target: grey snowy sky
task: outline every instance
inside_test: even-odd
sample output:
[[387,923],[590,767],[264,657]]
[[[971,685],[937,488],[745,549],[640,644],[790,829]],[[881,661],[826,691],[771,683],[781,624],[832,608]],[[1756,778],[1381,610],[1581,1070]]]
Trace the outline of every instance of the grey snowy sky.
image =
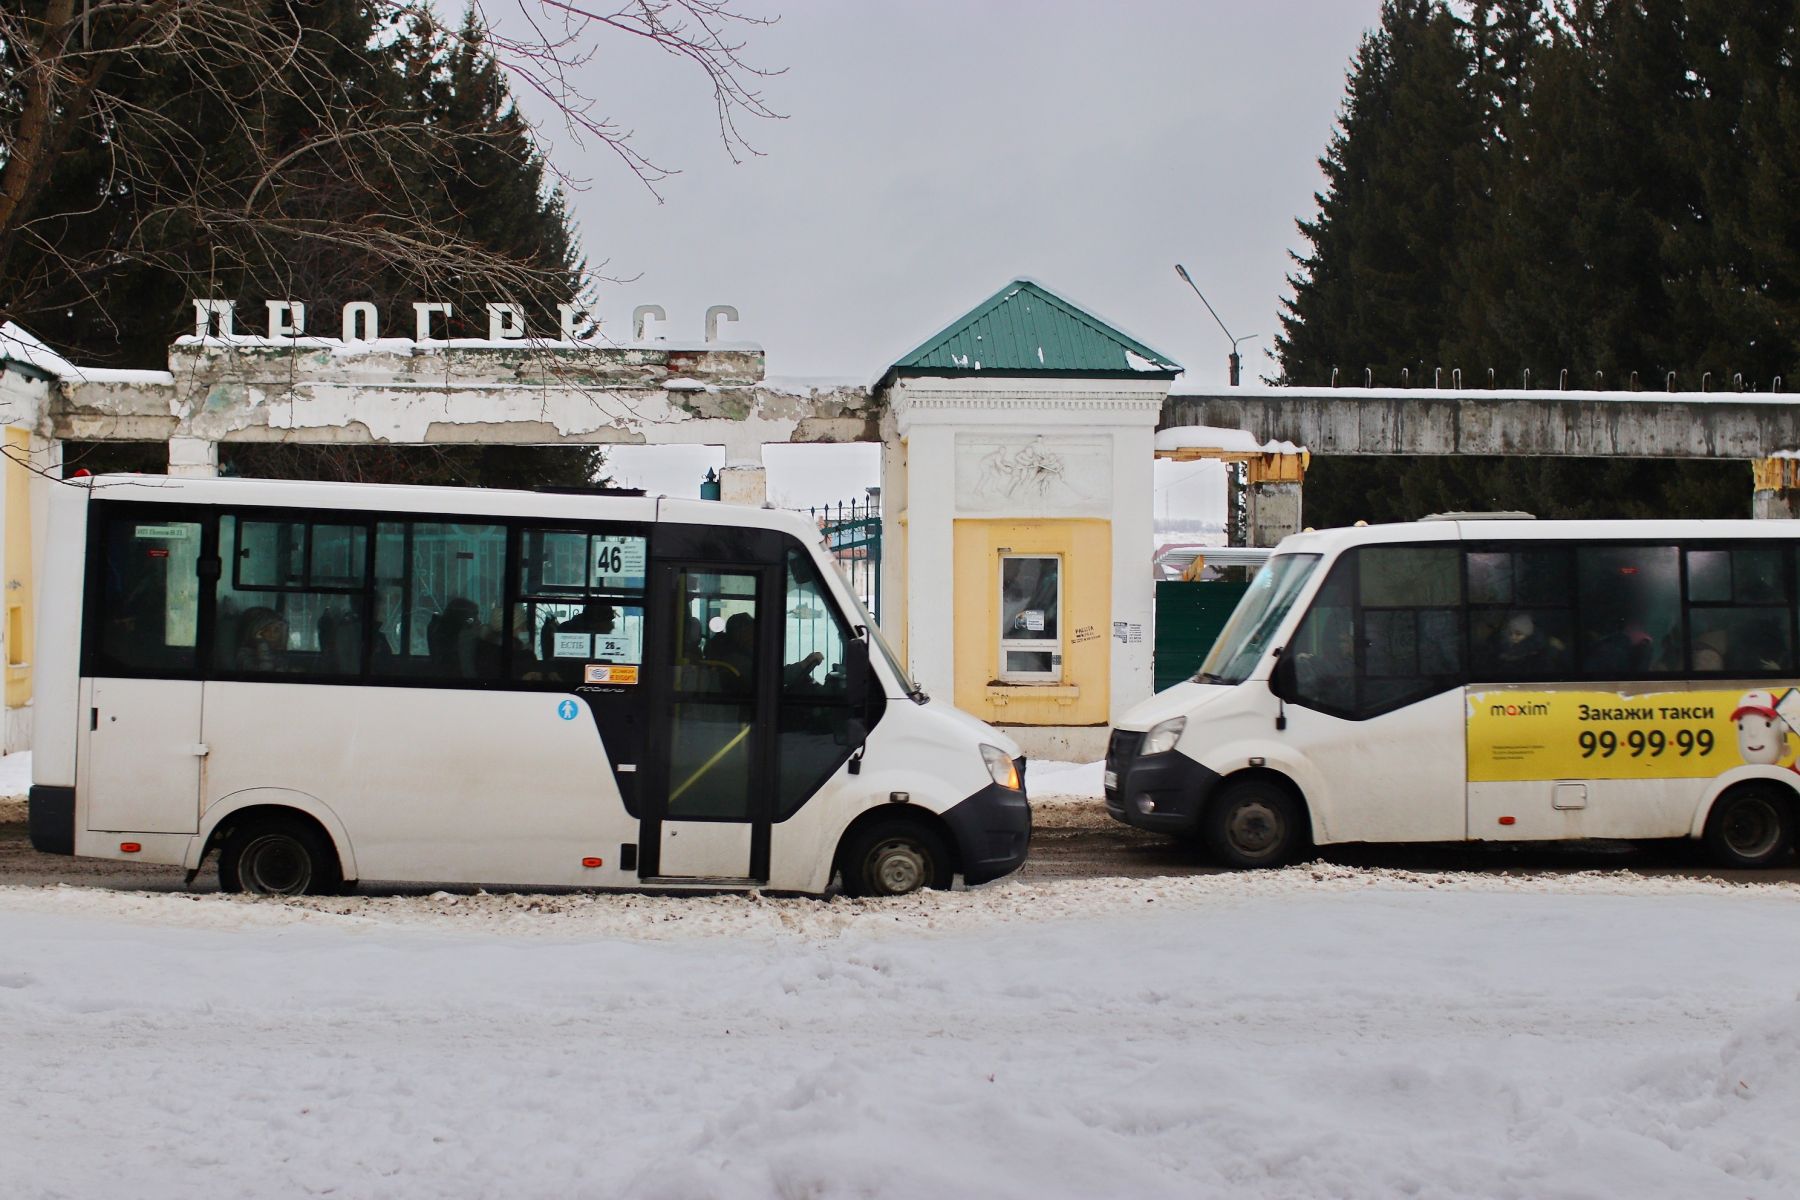
[[745,10],[779,16],[776,26],[747,30],[746,59],[786,73],[761,82],[765,98],[786,120],[746,122],[745,133],[762,155],[734,165],[719,143],[706,82],[696,71],[627,38],[605,41],[582,81],[650,157],[681,171],[660,184],[660,204],[604,150],[557,144],[556,162],[589,184],[570,198],[590,262],[631,281],[600,288],[600,311],[614,337],[628,338],[631,308],[656,303],[668,309],[670,337],[698,337],[709,304],[735,304],[743,319],[729,337],[763,344],[771,376],[868,378],[1017,275],[1030,276],[1184,363],[1194,384],[1223,383],[1227,342],[1172,266],[1182,261],[1236,335],[1260,334],[1245,346],[1247,378],[1266,372],[1298,216],[1309,215],[1350,56],[1378,13],[1377,0],[1039,0],[745,0]]

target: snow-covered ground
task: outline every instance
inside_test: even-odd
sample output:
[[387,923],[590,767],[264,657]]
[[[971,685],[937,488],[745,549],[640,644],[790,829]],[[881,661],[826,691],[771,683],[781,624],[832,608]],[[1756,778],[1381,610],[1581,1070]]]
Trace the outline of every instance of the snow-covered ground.
[[7,1196],[696,1197],[1180,1196],[1792,1197],[1800,1188],[1800,889],[1602,875],[1530,880],[1311,867],[1253,875],[1021,885],[871,903],[733,897],[451,896],[281,902],[58,889],[0,889],[0,1185]]
[[[1269,873],[998,885],[891,901],[491,894],[258,901],[222,896],[0,886],[0,1196],[246,1197],[934,1197],[1793,1197],[1800,1181],[1800,887],[1594,873],[1542,879],[1311,865]],[[1095,803],[1100,765],[1032,763],[1027,778],[1051,804]]]

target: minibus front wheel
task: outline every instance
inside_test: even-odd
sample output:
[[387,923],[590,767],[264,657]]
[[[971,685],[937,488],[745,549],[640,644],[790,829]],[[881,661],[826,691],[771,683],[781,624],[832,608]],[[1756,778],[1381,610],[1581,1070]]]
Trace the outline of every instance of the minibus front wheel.
[[842,890],[849,896],[899,896],[926,888],[947,889],[954,883],[954,859],[948,842],[934,829],[915,819],[879,819],[852,831],[841,851]]
[[1716,801],[1706,823],[1703,840],[1710,858],[1718,865],[1731,868],[1756,868],[1774,865],[1787,855],[1795,841],[1795,796],[1790,790],[1775,784],[1761,783],[1738,786],[1727,792]]
[[222,892],[288,896],[336,894],[342,887],[341,868],[329,838],[312,821],[298,816],[272,815],[241,820],[224,838],[219,859],[219,882]]
[[1253,776],[1229,782],[1208,802],[1200,824],[1203,841],[1214,856],[1227,865],[1239,868],[1264,868],[1285,865],[1303,852],[1310,838],[1304,807],[1284,784],[1267,776]]

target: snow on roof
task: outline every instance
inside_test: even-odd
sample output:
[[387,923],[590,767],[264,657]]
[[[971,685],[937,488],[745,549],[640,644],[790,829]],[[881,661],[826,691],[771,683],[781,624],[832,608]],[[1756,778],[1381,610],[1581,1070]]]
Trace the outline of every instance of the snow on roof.
[[1252,434],[1244,430],[1196,425],[1172,427],[1159,431],[1155,436],[1155,451],[1170,451],[1194,449],[1214,450],[1232,453],[1296,454],[1303,449],[1290,441],[1281,440],[1258,443]]
[[168,371],[83,367],[77,366],[13,322],[0,325],[0,359],[20,364],[60,381],[168,384],[173,383],[173,376]]

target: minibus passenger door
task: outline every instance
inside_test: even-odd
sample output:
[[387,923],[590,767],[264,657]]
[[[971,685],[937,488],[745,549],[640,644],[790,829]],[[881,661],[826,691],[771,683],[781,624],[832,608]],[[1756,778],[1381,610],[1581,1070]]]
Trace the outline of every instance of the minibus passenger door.
[[657,563],[650,602],[657,616],[649,660],[651,717],[639,849],[640,876],[646,880],[760,882],[768,878],[772,745],[781,631],[776,570],[760,566]]
[[96,551],[101,560],[91,578],[89,677],[84,683],[79,739],[78,789],[85,804],[86,829],[149,833],[191,833],[197,830],[204,748],[202,744],[202,687],[197,670],[202,522],[167,520],[168,508],[143,507],[103,515]]

